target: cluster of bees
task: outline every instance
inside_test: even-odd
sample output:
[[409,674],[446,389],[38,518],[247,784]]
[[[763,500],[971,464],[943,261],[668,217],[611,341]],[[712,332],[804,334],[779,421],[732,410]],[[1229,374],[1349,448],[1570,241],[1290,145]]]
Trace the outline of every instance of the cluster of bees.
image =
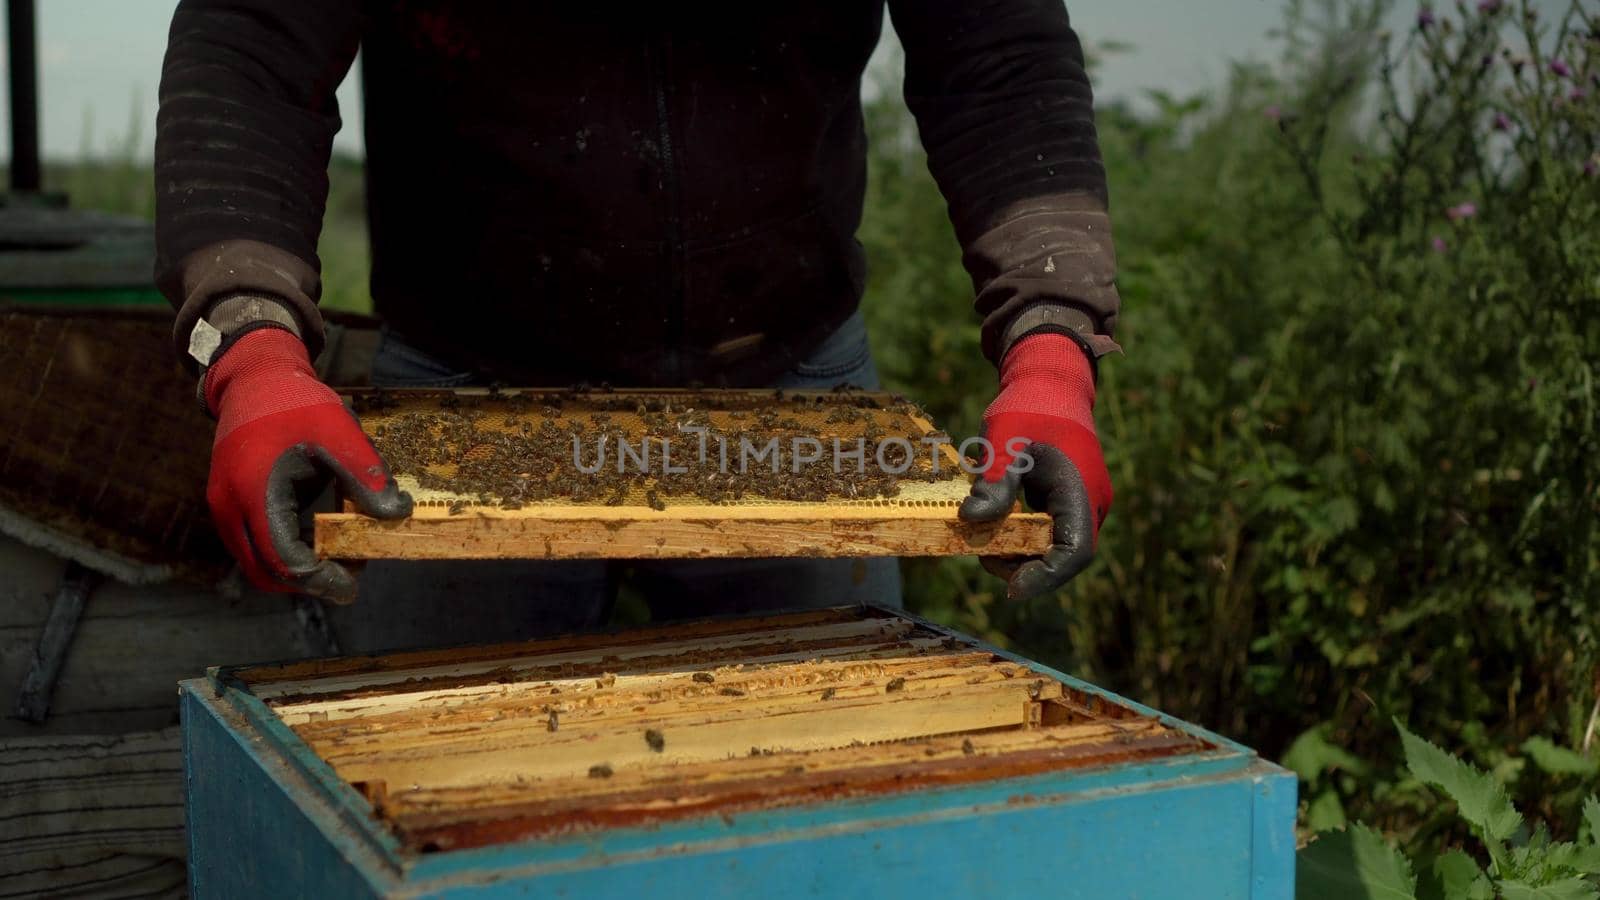
[[[626,504],[633,499],[662,510],[668,497],[718,504],[750,499],[789,501],[894,497],[905,480],[937,481],[925,453],[912,453],[910,469],[898,475],[879,467],[874,458],[878,440],[900,436],[916,447],[921,436],[908,416],[920,412],[908,403],[883,404],[878,397],[858,393],[804,394],[726,393],[714,397],[692,394],[646,397],[592,391],[584,395],[526,393],[464,397],[450,394],[434,402],[401,404],[381,394],[362,395],[355,404],[358,412],[379,420],[369,429],[375,445],[396,475],[413,475],[421,488],[455,495],[449,512],[461,513],[471,504],[512,509],[543,502]],[[821,442],[821,460],[795,468],[790,451],[796,438]],[[740,447],[765,448],[774,438],[781,449],[779,471],[773,471],[770,457],[740,465]],[[618,440],[637,451],[643,441],[650,446],[649,464],[642,472],[632,459],[618,471]],[[836,436],[848,451],[865,441],[865,461],[835,467],[831,448]],[[906,460],[901,448],[890,444],[883,454],[893,470]],[[672,469],[662,465],[662,448],[670,441]],[[605,464],[593,469],[602,439],[606,450]]]

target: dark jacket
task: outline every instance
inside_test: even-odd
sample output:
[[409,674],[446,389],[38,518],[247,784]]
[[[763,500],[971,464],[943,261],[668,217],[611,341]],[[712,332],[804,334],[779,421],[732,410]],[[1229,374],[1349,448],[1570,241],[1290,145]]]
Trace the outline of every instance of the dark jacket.
[[[158,284],[177,307],[179,346],[212,301],[234,293],[270,294],[293,307],[314,353],[321,344],[316,246],[327,191],[326,168],[339,117],[333,91],[363,49],[368,196],[373,255],[372,292],[377,313],[420,349],[511,383],[758,383],[802,357],[857,307],[867,273],[855,234],[862,213],[866,162],[859,82],[881,30],[884,0],[670,4],[455,2],[444,0],[182,0],[174,17],[163,75],[156,151]],[[1059,0],[891,0],[888,5],[906,52],[906,94],[963,246],[991,359],[1025,328],[1063,326],[1103,353],[1117,312],[1105,187],[1081,48]]]

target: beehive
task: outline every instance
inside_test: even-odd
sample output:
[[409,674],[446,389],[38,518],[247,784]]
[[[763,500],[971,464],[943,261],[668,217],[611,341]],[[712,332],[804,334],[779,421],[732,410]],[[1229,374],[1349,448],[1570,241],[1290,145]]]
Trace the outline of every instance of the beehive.
[[192,864],[195,896],[442,896],[469,892],[585,895],[888,895],[1031,892],[1084,897],[1179,896],[1153,889],[1181,878],[1185,897],[1288,897],[1292,872],[1294,780],[1243,748],[1054,672],[896,611],[850,608],[461,650],[223,670],[183,686]]
[[977,525],[960,521],[956,511],[972,482],[955,447],[917,408],[889,394],[853,391],[499,391],[469,390],[353,393],[357,414],[417,506],[412,518],[381,523],[346,511],[316,517],[316,548],[328,558],[701,558],[720,557],[1010,555],[1039,554],[1050,545],[1049,518],[1020,511],[1001,523]]

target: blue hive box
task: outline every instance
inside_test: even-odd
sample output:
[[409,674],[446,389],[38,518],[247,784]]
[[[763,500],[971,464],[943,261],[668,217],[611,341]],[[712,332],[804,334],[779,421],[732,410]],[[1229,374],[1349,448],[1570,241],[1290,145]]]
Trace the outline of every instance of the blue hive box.
[[850,608],[750,619],[719,619],[650,629],[518,644],[215,670],[181,686],[192,893],[199,898],[308,897],[823,897],[1038,896],[1084,898],[1291,898],[1297,785],[1292,775],[1230,741],[941,627],[891,610]]

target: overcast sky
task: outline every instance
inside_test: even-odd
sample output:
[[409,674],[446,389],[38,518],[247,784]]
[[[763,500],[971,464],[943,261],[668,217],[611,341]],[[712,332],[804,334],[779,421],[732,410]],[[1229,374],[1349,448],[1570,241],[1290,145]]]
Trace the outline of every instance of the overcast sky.
[[[155,96],[166,31],[176,0],[38,0],[44,151],[50,157],[77,157],[86,151],[101,155],[132,145],[142,155],[149,155],[155,116]],[[1228,59],[1269,59],[1276,54],[1266,33],[1280,22],[1280,0],[1076,0],[1069,4],[1074,21],[1086,44],[1118,39],[1133,44],[1133,51],[1110,57],[1098,75],[1097,93],[1104,97],[1138,97],[1149,87],[1178,91],[1216,84],[1225,73]],[[351,151],[360,149],[359,112],[351,78],[340,91],[347,121],[338,145]],[[0,120],[9,120],[4,94],[0,94]],[[8,139],[0,148],[0,154],[8,153]]]

